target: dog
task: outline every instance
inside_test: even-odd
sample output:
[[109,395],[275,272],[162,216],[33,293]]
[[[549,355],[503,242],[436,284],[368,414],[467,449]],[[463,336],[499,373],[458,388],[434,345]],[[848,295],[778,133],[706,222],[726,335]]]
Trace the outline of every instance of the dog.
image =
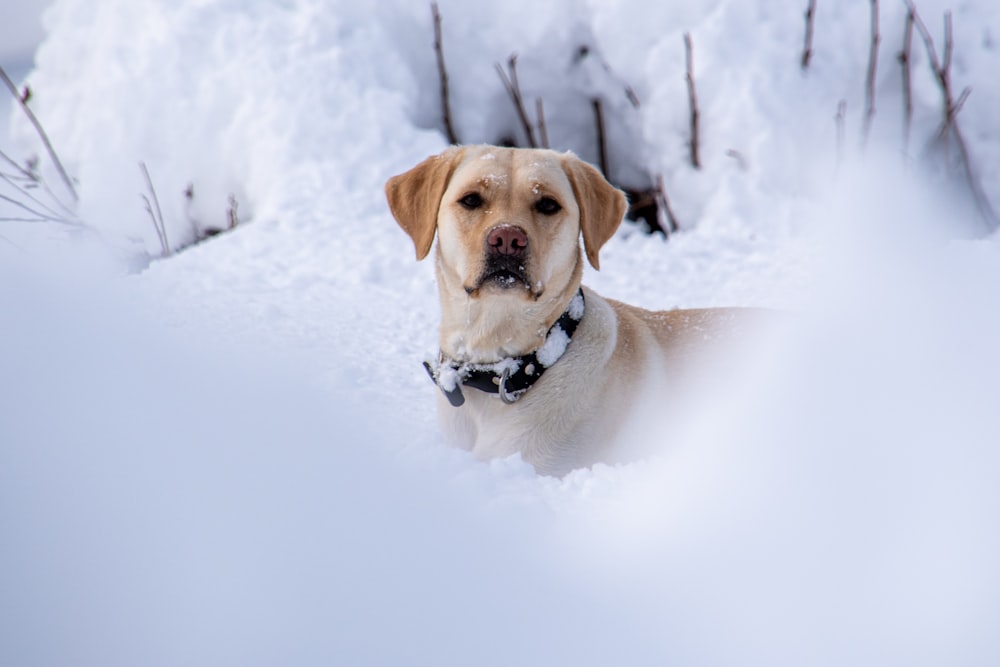
[[413,242],[418,261],[427,257],[437,236],[435,268],[441,308],[438,358],[424,365],[440,392],[438,409],[445,437],[483,459],[519,454],[541,474],[558,476],[600,462],[614,462],[613,446],[650,376],[679,373],[718,332],[731,331],[741,309],[702,309],[653,312],[604,298],[581,284],[585,260],[599,270],[599,252],[619,226],[626,211],[626,197],[596,169],[571,153],[489,146],[454,146],[389,179],[384,190],[392,215]]

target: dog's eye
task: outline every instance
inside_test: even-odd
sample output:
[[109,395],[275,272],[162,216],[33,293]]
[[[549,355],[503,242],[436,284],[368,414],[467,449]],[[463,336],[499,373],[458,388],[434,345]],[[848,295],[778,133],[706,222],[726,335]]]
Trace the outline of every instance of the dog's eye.
[[467,209],[472,210],[479,208],[483,205],[483,199],[478,193],[469,193],[459,200],[460,204]]
[[544,197],[535,203],[535,209],[540,213],[547,216],[553,215],[562,209],[561,205],[557,201],[550,197]]

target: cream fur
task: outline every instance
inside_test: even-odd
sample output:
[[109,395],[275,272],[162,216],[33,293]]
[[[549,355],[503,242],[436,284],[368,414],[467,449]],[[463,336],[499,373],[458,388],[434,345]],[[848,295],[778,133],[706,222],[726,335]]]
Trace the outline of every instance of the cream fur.
[[[621,222],[626,206],[624,195],[592,168],[571,155],[550,151],[477,146],[451,149],[388,181],[385,191],[394,217],[413,239],[419,258],[426,253],[436,232],[438,240],[435,261],[441,308],[440,345],[443,352],[452,359],[484,363],[535,351],[581,284],[584,256],[597,268],[599,250]],[[497,396],[466,387],[466,404],[456,409],[440,396],[439,415],[448,440],[484,459],[519,454],[542,474],[562,475],[575,468],[613,459],[612,445],[647,374],[680,371],[708,337],[733,325],[735,314],[729,309],[650,312],[606,299],[585,287],[586,312],[564,356],[515,404],[504,404]],[[517,226],[529,241],[524,263],[526,282],[505,288],[489,282],[479,285],[486,261],[485,239],[497,225]],[[536,209],[541,197],[553,198],[562,208],[555,214],[545,216]],[[480,195],[483,205],[471,211],[459,201],[471,192]]]

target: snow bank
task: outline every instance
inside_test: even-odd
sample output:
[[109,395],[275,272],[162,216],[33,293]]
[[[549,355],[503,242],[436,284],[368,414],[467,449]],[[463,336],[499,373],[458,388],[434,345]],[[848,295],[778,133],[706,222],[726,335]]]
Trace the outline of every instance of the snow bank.
[[[145,189],[136,164],[141,160],[149,166],[175,247],[191,242],[195,228],[225,227],[229,195],[237,199],[242,220],[280,220],[309,200],[323,217],[346,198],[370,204],[385,177],[442,148],[440,105],[429,8],[424,1],[396,0],[375,6],[308,0],[272,5],[136,2],[91,3],[61,0],[44,16],[49,36],[36,58],[34,106],[83,191],[83,216],[100,228],[141,240],[149,253],[160,249],[138,196]],[[594,3],[564,0],[543,5],[440,3],[455,122],[459,137],[470,143],[523,138],[514,111],[493,69],[515,52],[525,100],[544,99],[551,143],[597,161],[591,98],[603,99],[608,126],[611,177],[627,185],[662,173],[683,226],[712,225],[730,234],[781,235],[799,227],[798,197],[823,189],[833,173],[836,132],[832,117],[840,100],[846,101],[847,148],[859,145],[868,52],[868,6],[818,8],[812,69],[806,75],[796,66],[804,30],[800,1],[762,7],[736,2],[649,5],[644,2]],[[954,87],[974,87],[960,115],[983,184],[1000,179],[1000,158],[991,117],[1000,93],[987,84],[1000,59],[994,36],[1000,31],[1000,10],[982,1],[955,8]],[[873,141],[896,151],[902,150],[900,69],[894,58],[902,44],[904,6],[888,3],[882,10],[882,36]],[[915,111],[910,154],[923,155],[940,122],[941,99],[919,38],[913,48]],[[688,123],[682,33],[692,33],[702,118],[704,170],[687,167]],[[943,50],[940,20],[948,2],[927,0],[918,6]],[[16,133],[24,152],[35,150],[32,132],[21,122]],[[626,85],[636,92],[638,109],[624,95]]]
[[[804,77],[798,69],[803,3],[465,3],[441,2],[459,132],[473,142],[512,130],[512,113],[491,68],[516,50],[526,98],[544,94],[548,119],[583,156],[594,150],[584,104],[595,91],[617,100],[612,153],[663,174],[687,230],[666,244],[623,227],[585,281],[605,295],[648,306],[779,305],[796,314],[786,336],[751,350],[707,395],[693,396],[683,418],[634,424],[633,432],[658,455],[637,464],[577,471],[563,480],[540,478],[518,460],[478,463],[441,445],[431,410],[435,391],[419,364],[434,347],[437,307],[430,263],[418,264],[381,200],[384,178],[441,149],[429,10],[423,2],[172,3],[59,0],[45,18],[48,34],[30,79],[38,112],[80,186],[82,215],[110,239],[134,237],[147,253],[158,249],[140,201],[139,159],[147,162],[177,243],[224,215],[228,195],[238,198],[245,225],[131,276],[88,276],[85,242],[32,246],[0,275],[0,534],[0,663],[7,664],[708,664],[996,664],[999,612],[996,378],[1000,375],[997,240],[953,241],[978,225],[959,187],[899,164],[898,81],[892,56],[902,38],[901,8],[885,6],[877,117],[866,157],[856,155],[867,48],[867,7],[819,3],[813,67]],[[1000,10],[984,0],[955,7],[955,86],[976,86],[960,116],[985,184],[996,182],[1000,149],[993,116]],[[682,33],[692,32],[704,130],[704,170],[687,168]],[[940,102],[918,48],[913,153],[934,130]],[[847,99],[847,153],[838,170],[833,112]],[[932,30],[946,3],[928,0],[919,7]],[[572,64],[580,41],[591,43],[594,59]],[[34,140],[17,119],[14,136],[26,152]],[[634,86],[640,109],[619,97],[622,81]]]

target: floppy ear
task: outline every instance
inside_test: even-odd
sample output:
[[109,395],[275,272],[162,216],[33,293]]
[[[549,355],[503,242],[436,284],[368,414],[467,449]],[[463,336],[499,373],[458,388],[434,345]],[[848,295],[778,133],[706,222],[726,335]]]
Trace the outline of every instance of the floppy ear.
[[596,168],[581,160],[571,153],[567,153],[563,158],[563,168],[569,179],[580,211],[580,225],[583,237],[585,252],[590,263],[595,269],[599,269],[599,250],[612,236],[620,224],[625,213],[627,204],[624,193],[610,184]]
[[386,197],[392,214],[400,226],[413,240],[418,260],[422,260],[429,252],[433,243],[440,203],[449,181],[463,149],[453,146],[439,155],[429,157],[415,167],[402,174],[394,176],[387,181],[385,188]]

